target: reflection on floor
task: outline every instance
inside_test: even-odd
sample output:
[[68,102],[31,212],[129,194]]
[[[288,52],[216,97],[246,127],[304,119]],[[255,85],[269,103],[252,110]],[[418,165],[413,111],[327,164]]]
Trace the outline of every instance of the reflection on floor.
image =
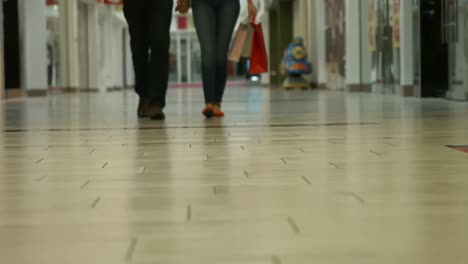
[[462,145],[460,146],[449,146],[449,147],[457,150],[460,151],[468,153],[468,145]]
[[424,100],[371,94],[272,90],[264,88],[234,88],[229,90],[225,104],[227,116],[224,120],[204,120],[200,114],[202,98],[200,89],[171,89],[167,111],[168,120],[162,123],[136,119],[134,109],[138,100],[132,93],[61,95],[7,102],[2,105],[0,144],[0,264],[113,264],[126,263],[149,264],[259,264],[276,263],[379,264],[383,263],[416,264],[465,263],[468,258],[468,155],[445,146],[468,144],[468,104],[438,100]]

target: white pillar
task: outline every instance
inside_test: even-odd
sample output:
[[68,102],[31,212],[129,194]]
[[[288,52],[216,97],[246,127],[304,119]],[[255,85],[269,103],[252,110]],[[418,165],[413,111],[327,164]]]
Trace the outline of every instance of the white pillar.
[[97,4],[88,4],[88,21],[87,25],[88,29],[88,64],[89,88],[92,90],[99,90],[100,86],[100,80],[99,82],[100,73],[99,60],[100,56],[99,33],[99,8]]
[[360,47],[361,43],[360,38],[360,11],[359,7],[360,5],[360,1],[352,0],[346,0],[346,13],[345,17],[346,31],[345,35],[346,41],[346,47],[345,51],[346,61],[346,85],[351,88],[360,87],[361,81],[361,62],[360,53],[361,55]]
[[401,35],[400,44],[400,56],[401,64],[400,71],[401,69],[400,78],[400,91],[398,91],[398,94],[406,96],[411,96],[415,95],[414,80],[414,53],[413,18],[413,5],[412,1],[401,0],[400,3],[400,37]]
[[369,46],[369,1],[361,1],[361,55],[360,53],[361,59],[361,82],[363,87],[371,88],[372,78],[371,74],[372,66],[372,51],[370,51]]
[[317,41],[316,62],[313,62],[315,67],[314,67],[316,72],[319,86],[325,86],[327,82],[327,78],[326,55],[326,34],[325,36],[326,29],[325,0],[315,0],[316,7],[315,11],[316,17],[316,36]]
[[59,4],[60,42],[61,65],[62,81],[62,86],[66,88],[75,89],[79,89],[79,67],[78,44],[78,6],[77,8],[78,1],[60,0]]
[[19,0],[21,46],[22,78],[23,87],[28,95],[45,95],[48,88],[47,75],[47,45],[46,2],[43,1]]
[[466,8],[464,3],[459,3],[460,8],[458,10],[458,22],[459,20],[458,29],[458,41],[453,45],[455,50],[455,81],[451,85],[450,95],[451,99],[458,100],[467,100],[468,90],[468,82],[467,84],[468,79],[466,75],[467,69],[467,61],[465,58],[465,47],[468,43],[466,43],[465,36],[466,27],[465,20],[465,16]]

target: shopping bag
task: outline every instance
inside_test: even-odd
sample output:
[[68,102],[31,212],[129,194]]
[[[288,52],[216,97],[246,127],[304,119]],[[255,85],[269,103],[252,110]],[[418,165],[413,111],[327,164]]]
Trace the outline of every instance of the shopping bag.
[[263,32],[262,25],[253,23],[251,25],[253,29],[252,49],[250,59],[250,74],[253,75],[260,74],[268,72],[268,61]]
[[230,61],[238,63],[243,55],[249,53],[250,50],[248,46],[251,46],[251,41],[249,44],[248,39],[250,38],[249,35],[253,34],[253,32],[252,27],[247,23],[247,24],[241,23],[243,24],[240,24],[239,28],[236,33],[233,41],[231,47],[228,58]]
[[248,28],[247,35],[245,42],[244,47],[241,54],[241,57],[248,58],[250,58],[252,49],[253,33],[253,29],[250,25]]

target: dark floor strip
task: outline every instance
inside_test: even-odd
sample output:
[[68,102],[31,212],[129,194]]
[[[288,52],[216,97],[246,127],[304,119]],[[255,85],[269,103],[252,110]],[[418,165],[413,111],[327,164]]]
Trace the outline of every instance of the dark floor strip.
[[131,241],[129,246],[125,255],[125,260],[129,262],[132,261],[133,257],[138,241],[138,239],[137,238],[133,238]]
[[298,228],[298,226],[291,217],[287,217],[289,218],[287,220],[291,228],[297,236],[298,235],[301,233],[299,226]]
[[97,197],[91,205],[92,208],[96,208],[98,204],[101,200],[101,197]]
[[90,180],[86,181],[80,188],[81,190],[82,188],[82,190],[86,188],[90,182]]
[[280,264],[282,263],[280,258],[277,256],[272,256],[272,259],[271,260],[272,264]]
[[365,204],[365,200],[357,194],[354,192],[353,192],[350,194],[362,204]]
[[70,128],[32,129],[4,129],[3,132],[8,133],[31,132],[56,132],[79,131],[117,131],[140,130],[154,130],[177,129],[198,129],[221,128],[283,128],[292,127],[290,128],[299,127],[315,127],[338,126],[359,126],[376,125],[379,123],[371,122],[363,122],[359,123],[334,123],[312,124],[282,124],[260,125],[227,125],[219,126],[221,125],[195,126],[176,126],[146,127],[112,128],[76,128],[78,129]]
[[338,169],[339,169],[339,166],[336,164],[332,162],[328,162],[329,164],[330,165]]
[[187,217],[187,221],[191,221],[192,215],[192,210],[191,205],[188,205],[187,208],[187,213],[186,211],[187,216],[185,217]]
[[36,182],[39,182],[46,178],[47,178],[47,176],[43,176],[38,178],[37,177]]
[[300,177],[308,184],[310,185],[312,183],[304,176]]
[[45,158],[43,158],[35,162],[35,164],[38,164],[45,160]]

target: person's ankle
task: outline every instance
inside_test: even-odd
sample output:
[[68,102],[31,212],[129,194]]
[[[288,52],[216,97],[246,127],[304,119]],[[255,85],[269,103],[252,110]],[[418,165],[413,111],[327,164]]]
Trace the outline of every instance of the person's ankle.
[[221,111],[221,104],[220,103],[216,103],[214,104],[213,105],[213,109],[216,111]]

